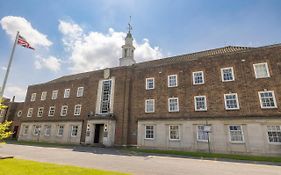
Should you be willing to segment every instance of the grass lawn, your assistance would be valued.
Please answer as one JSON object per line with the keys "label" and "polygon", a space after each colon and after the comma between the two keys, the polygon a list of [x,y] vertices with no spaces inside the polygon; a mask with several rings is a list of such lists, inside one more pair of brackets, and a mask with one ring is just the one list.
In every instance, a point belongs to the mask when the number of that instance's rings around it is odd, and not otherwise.
{"label": "grass lawn", "polygon": [[60,165],[48,163],[44,163],[26,160],[18,159],[3,159],[1,160],[0,161],[0,175],[125,175],[124,173],[120,173],[116,172],[99,170],[94,169],[84,168],[73,166],[64,165]]}
{"label": "grass lawn", "polygon": [[179,151],[175,150],[159,150],[145,149],[129,148],[129,150],[145,153],[162,154],[171,155],[184,156],[189,157],[202,158],[221,159],[240,160],[246,161],[263,162],[277,163],[281,163],[281,157],[276,157],[256,156],[246,155],[226,154],[216,153],[196,152]]}
{"label": "grass lawn", "polygon": [[43,142],[27,141],[22,141],[10,140],[6,140],[6,143],[12,144],[23,145],[35,146],[48,147],[56,147],[65,148],[69,147],[69,148],[74,146],[78,146],[76,145],[70,144],[54,143]]}

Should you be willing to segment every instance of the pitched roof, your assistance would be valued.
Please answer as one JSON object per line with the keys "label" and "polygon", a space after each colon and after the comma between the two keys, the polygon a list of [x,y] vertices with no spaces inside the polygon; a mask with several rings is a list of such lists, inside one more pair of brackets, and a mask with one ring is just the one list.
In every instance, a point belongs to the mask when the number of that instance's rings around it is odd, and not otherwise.
{"label": "pitched roof", "polygon": [[[186,61],[190,61],[201,57],[205,57],[230,53],[232,53],[247,50],[252,49],[252,47],[247,47],[231,46],[227,46],[225,47],[208,50],[193,53],[180,55],[176,56],[168,57],[156,60],[149,61],[137,63],[133,65],[134,67],[141,68],[157,66],[165,65],[180,62]],[[50,81],[45,83],[55,83],[59,82],[68,81],[85,78],[90,76],[93,72],[102,71],[100,70],[95,70],[97,71],[93,71],[76,74],[63,76],[59,78]]]}
{"label": "pitched roof", "polygon": [[225,47],[208,50],[198,52],[187,54],[180,55],[176,56],[168,57],[161,59],[151,61],[143,62],[135,64],[136,67],[141,67],[139,68],[146,67],[159,66],[179,62],[195,60],[195,59],[203,57],[207,57],[216,55],[220,55],[225,54],[237,52],[246,50],[253,49],[253,47],[249,47],[231,46],[227,46]]}

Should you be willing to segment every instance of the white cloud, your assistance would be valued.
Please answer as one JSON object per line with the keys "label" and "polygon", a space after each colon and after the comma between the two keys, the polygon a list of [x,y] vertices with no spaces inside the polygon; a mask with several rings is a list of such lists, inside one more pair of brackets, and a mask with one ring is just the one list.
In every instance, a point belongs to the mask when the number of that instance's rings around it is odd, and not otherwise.
{"label": "white cloud", "polygon": [[[60,20],[59,23],[59,30],[63,35],[63,43],[67,50],[71,54],[69,58],[71,65],[70,69],[74,72],[80,72],[94,70],[103,68],[108,67],[118,66],[121,55],[121,47],[124,43],[124,39],[127,33],[121,32],[117,32],[110,28],[106,34],[90,31],[92,32],[87,33],[77,24]],[[137,62],[147,60],[158,59],[162,57],[161,50],[157,47],[151,47],[148,39],[144,39],[142,43],[134,42],[134,46],[136,47],[135,54],[135,58]]]}
{"label": "white cloud", "polygon": [[37,59],[34,64],[36,69],[40,69],[45,68],[54,72],[56,72],[60,70],[61,66],[61,60],[53,56],[49,56],[48,58],[43,58],[39,56],[37,56]]}
{"label": "white cloud", "polygon": [[24,101],[26,93],[26,88],[23,88],[19,86],[14,85],[10,85],[6,87],[5,90],[5,97],[11,98],[11,100],[13,96],[16,96],[16,101]]}
{"label": "white cloud", "polygon": [[24,18],[23,17],[11,16],[4,16],[0,21],[0,23],[3,29],[9,35],[13,41],[15,37],[17,31],[19,31],[22,36],[34,47],[39,46],[48,47],[53,44],[52,43],[52,42],[47,39],[47,36],[41,33],[32,26],[31,23]]}

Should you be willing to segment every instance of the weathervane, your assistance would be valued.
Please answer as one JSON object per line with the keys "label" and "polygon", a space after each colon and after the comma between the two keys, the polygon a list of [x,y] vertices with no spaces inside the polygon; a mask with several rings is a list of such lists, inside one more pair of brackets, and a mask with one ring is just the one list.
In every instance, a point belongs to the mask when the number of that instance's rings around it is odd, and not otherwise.
{"label": "weathervane", "polygon": [[128,32],[130,33],[132,29],[131,22],[131,15],[129,21],[128,25],[128,29],[129,31]]}

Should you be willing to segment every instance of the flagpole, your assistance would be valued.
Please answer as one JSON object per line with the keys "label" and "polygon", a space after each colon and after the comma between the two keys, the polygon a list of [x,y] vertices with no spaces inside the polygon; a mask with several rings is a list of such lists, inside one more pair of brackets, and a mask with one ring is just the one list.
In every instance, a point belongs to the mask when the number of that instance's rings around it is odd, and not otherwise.
{"label": "flagpole", "polygon": [[11,65],[13,58],[14,53],[18,39],[19,33],[19,31],[17,31],[17,32],[14,44],[12,50],[9,61],[5,76],[1,90],[0,95],[0,99],[2,99],[2,96],[3,98],[5,88],[9,73]]}

